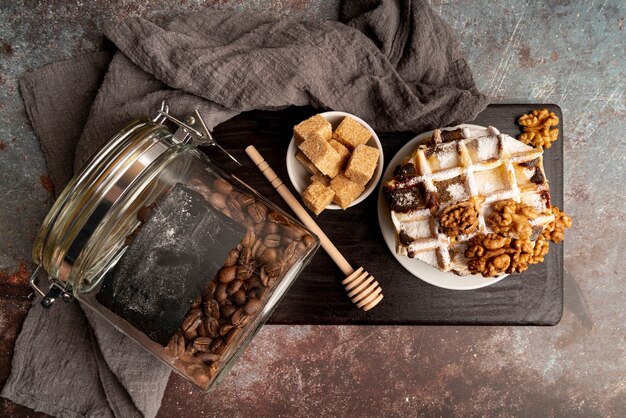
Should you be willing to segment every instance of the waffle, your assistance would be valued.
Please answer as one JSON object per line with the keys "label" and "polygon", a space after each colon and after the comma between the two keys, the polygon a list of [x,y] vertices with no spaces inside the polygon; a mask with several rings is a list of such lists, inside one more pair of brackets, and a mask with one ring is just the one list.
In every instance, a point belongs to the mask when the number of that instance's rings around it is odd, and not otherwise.
{"label": "waffle", "polygon": [[[540,234],[544,226],[554,219],[549,210],[550,204],[549,186],[543,167],[543,150],[526,145],[510,136],[503,134],[493,127],[488,127],[484,136],[472,137],[469,129],[435,130],[429,143],[418,146],[405,162],[396,168],[393,178],[385,182],[385,193],[390,204],[392,221],[396,232],[396,254],[418,259],[444,271],[451,271],[459,275],[469,274],[464,254],[468,242],[473,236],[492,232],[485,222],[491,211],[491,204],[497,201],[510,199],[528,204],[541,215],[531,222],[533,229],[532,241]],[[448,206],[470,200],[478,203],[478,227],[473,233],[459,236],[452,239],[441,231],[437,215]]]}

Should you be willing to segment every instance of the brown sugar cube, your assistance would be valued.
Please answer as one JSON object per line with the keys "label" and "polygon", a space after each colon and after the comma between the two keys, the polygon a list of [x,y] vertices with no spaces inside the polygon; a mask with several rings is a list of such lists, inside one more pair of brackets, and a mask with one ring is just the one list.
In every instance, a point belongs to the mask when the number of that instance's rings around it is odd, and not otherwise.
{"label": "brown sugar cube", "polygon": [[329,144],[336,150],[340,157],[340,160],[341,168],[345,167],[346,164],[349,159],[351,154],[349,149],[339,142],[334,139],[330,139]]}
{"label": "brown sugar cube", "polygon": [[369,130],[353,119],[349,117],[345,117],[334,132],[333,134],[333,138],[344,145],[351,150],[360,145],[367,143],[372,136]]}
{"label": "brown sugar cube", "polygon": [[314,182],[309,185],[302,195],[305,204],[315,215],[319,215],[332,201],[335,193],[332,189],[318,182]]}
{"label": "brown sugar cube", "polygon": [[318,171],[319,172],[311,176],[310,181],[311,179],[311,183],[315,183],[315,182],[323,184],[325,186],[329,186],[331,179],[331,178],[325,175]]}
{"label": "brown sugar cube", "polygon": [[306,156],[302,151],[298,151],[296,154],[296,160],[300,162],[306,169],[308,172],[314,175],[320,172],[311,161]]}
{"label": "brown sugar cube", "polygon": [[330,187],[334,192],[335,194],[333,202],[345,209],[358,197],[363,193],[364,187],[354,182],[346,177],[342,174],[341,174],[331,180]]}
{"label": "brown sugar cube", "polygon": [[341,162],[339,154],[335,150],[329,143],[328,141],[315,138],[310,138],[306,140],[299,146],[301,151],[312,161],[316,168],[324,174],[334,178],[339,172],[341,168]]}
{"label": "brown sugar cube", "polygon": [[331,139],[332,135],[332,125],[320,115],[318,114],[300,123],[293,128],[294,137],[297,145],[299,145],[306,140],[312,138],[316,138],[327,141]]}
{"label": "brown sugar cube", "polygon": [[380,153],[378,149],[365,145],[359,145],[354,150],[345,170],[345,176],[360,185],[365,185],[371,178],[376,168]]}

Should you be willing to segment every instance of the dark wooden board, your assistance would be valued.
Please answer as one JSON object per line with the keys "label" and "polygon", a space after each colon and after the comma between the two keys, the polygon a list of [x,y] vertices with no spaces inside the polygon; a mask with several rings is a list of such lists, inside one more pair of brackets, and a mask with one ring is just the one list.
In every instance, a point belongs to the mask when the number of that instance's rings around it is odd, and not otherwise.
{"label": "dark wooden board", "polygon": [[[373,192],[363,203],[344,211],[325,210],[317,219],[319,225],[352,264],[364,266],[381,284],[385,297],[375,309],[366,313],[355,308],[346,296],[340,282],[343,278],[340,271],[323,250],[319,250],[276,309],[268,323],[279,324],[366,324],[389,325],[442,324],[491,325],[554,325],[560,321],[563,304],[563,244],[552,244],[544,263],[532,266],[522,274],[512,276],[485,288],[467,291],[446,290],[428,284],[408,273],[395,259],[385,244],[379,227],[377,215],[377,193]],[[291,126],[317,112],[311,108],[291,108],[274,112],[259,111],[243,114],[217,127],[215,131],[215,138],[244,164],[243,169],[213,150],[205,151],[221,165],[241,178],[261,193],[290,213],[289,209],[244,153],[245,145],[254,144],[286,184],[291,188],[285,165],[286,150],[291,137]],[[502,132],[517,137],[522,129],[515,123],[519,116],[533,109],[545,107],[559,115],[560,139],[544,152],[544,167],[550,183],[552,203],[562,209],[563,191],[563,119],[561,110],[557,105],[531,104],[496,104],[489,107],[470,123],[495,126]],[[385,162],[390,161],[396,153],[415,133],[379,134],[384,150]]]}

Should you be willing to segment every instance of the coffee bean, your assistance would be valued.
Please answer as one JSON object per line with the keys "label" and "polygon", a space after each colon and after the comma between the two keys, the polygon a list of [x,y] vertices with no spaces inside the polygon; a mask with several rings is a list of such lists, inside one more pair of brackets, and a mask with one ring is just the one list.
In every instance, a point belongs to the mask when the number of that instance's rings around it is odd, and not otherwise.
{"label": "coffee bean", "polygon": [[248,229],[254,229],[256,233],[255,225],[253,221],[248,217],[246,217],[244,221],[243,220],[242,225]]}
{"label": "coffee bean", "polygon": [[193,308],[197,308],[201,304],[202,300],[200,296],[197,296],[192,302],[191,307]]}
{"label": "coffee bean", "polygon": [[298,242],[297,246],[296,251],[298,254],[299,255],[305,252],[307,248],[307,246],[302,242]]}
{"label": "coffee bean", "polygon": [[173,352],[177,344],[178,338],[178,334],[173,334],[170,338],[166,347],[167,350]]}
{"label": "coffee bean", "polygon": [[281,242],[280,240],[281,245],[285,246],[285,247],[287,246],[294,241],[291,237],[285,236],[281,236]]}
{"label": "coffee bean", "polygon": [[242,207],[246,207],[254,203],[255,203],[255,198],[250,195],[241,193],[237,198],[240,203]]}
{"label": "coffee bean", "polygon": [[256,257],[264,251],[266,247],[265,246],[261,240],[256,240],[252,248],[252,253],[253,257]]}
{"label": "coffee bean", "polygon": [[271,222],[269,222],[264,225],[263,233],[266,235],[278,233],[279,230],[279,226],[275,223]]}
{"label": "coffee bean", "polygon": [[209,352],[197,352],[196,357],[206,364],[214,362],[218,360],[219,360],[220,356],[217,355],[210,352],[211,350],[209,345]]}
{"label": "coffee bean", "polygon": [[232,249],[228,254],[223,266],[227,267],[232,266],[236,264],[239,256],[239,251],[235,250],[237,249]]}
{"label": "coffee bean", "polygon": [[209,198],[209,201],[215,208],[220,209],[224,209],[227,207],[226,200],[225,196],[222,194],[215,192],[214,194],[213,192]]}
{"label": "coffee bean", "polygon": [[241,213],[241,205],[237,199],[236,198],[236,197],[232,195],[228,197],[227,202],[227,206],[231,211],[231,213]]}
{"label": "coffee bean", "polygon": [[268,288],[263,286],[256,289],[255,290],[257,298],[263,301],[268,291]]}
{"label": "coffee bean", "polygon": [[220,313],[219,312],[220,306],[215,299],[205,299],[202,303],[203,311],[205,316],[211,316],[215,318],[219,318]]}
{"label": "coffee bean", "polygon": [[185,366],[185,371],[190,377],[194,377],[198,372],[203,372],[205,368],[206,367],[202,365],[197,363],[193,363]]}
{"label": "coffee bean", "polygon": [[244,312],[249,315],[253,315],[261,308],[263,304],[261,300],[254,298],[250,298],[245,304],[243,307]]}
{"label": "coffee bean", "polygon": [[275,261],[278,257],[278,251],[274,248],[268,248],[263,252],[259,258],[259,261],[264,264],[270,263]]}
{"label": "coffee bean", "polygon": [[312,246],[315,242],[315,238],[311,235],[310,234],[306,234],[302,239],[302,242],[308,247]]}
{"label": "coffee bean", "polygon": [[215,298],[218,302],[222,302],[226,300],[228,295],[227,294],[227,284],[223,283],[221,283],[217,288],[215,292]]}
{"label": "coffee bean", "polygon": [[243,284],[243,280],[237,279],[231,282],[230,282],[227,289],[227,293],[229,296],[236,292],[240,289]]}
{"label": "coffee bean", "polygon": [[233,340],[237,335],[239,331],[237,328],[234,328],[228,333],[224,339],[224,345],[226,346],[230,345]]}
{"label": "coffee bean", "polygon": [[185,318],[181,326],[182,331],[187,332],[195,331],[199,324],[199,321],[201,321],[201,315],[199,311],[192,310],[194,311],[190,311]]}
{"label": "coffee bean", "polygon": [[243,289],[239,289],[239,290],[232,295],[231,294],[231,299],[237,306],[241,306],[246,303],[246,294],[244,290]]}
{"label": "coffee bean", "polygon": [[229,198],[231,198],[238,201],[239,204],[239,199],[242,194],[242,193],[233,189],[229,194]]}
{"label": "coffee bean", "polygon": [[278,277],[279,276],[269,276],[268,281],[268,282],[267,286],[270,287],[277,281]]}
{"label": "coffee bean", "polygon": [[218,271],[217,276],[218,280],[222,283],[228,283],[235,279],[236,275],[237,267],[235,266],[229,266],[227,267],[223,267]]}
{"label": "coffee bean", "polygon": [[263,268],[267,274],[270,278],[275,279],[279,277],[282,270],[282,268],[280,264],[276,262],[269,262],[265,264],[264,264]]}
{"label": "coffee bean", "polygon": [[183,332],[184,337],[186,340],[190,340],[195,338],[198,336],[197,327],[196,329],[192,329],[184,331]]}
{"label": "coffee bean", "polygon": [[230,215],[233,220],[239,224],[244,224],[246,219],[244,215],[241,211],[232,211],[231,209],[231,215]]}
{"label": "coffee bean", "polygon": [[217,338],[219,339],[215,339],[211,345],[211,351],[217,355],[221,355],[226,349],[226,344],[222,343],[225,341],[221,338]]}
{"label": "coffee bean", "polygon": [[220,193],[225,194],[225,195],[230,193],[233,189],[232,185],[225,180],[221,178],[217,178],[213,183],[213,188],[219,192]]}
{"label": "coffee bean", "polygon": [[297,259],[299,255],[297,251],[298,243],[297,241],[292,241],[284,250],[281,255],[281,259],[284,263],[288,264],[293,262]]}
{"label": "coffee bean", "polygon": [[253,257],[252,254],[252,249],[248,247],[243,247],[239,255],[238,262],[239,265],[249,265]]}
{"label": "coffee bean", "polygon": [[204,325],[204,321],[201,321],[197,329],[198,336],[201,337],[206,337],[208,334]]}
{"label": "coffee bean", "polygon": [[204,325],[207,331],[208,336],[212,337],[210,338],[215,338],[219,336],[219,330],[220,326],[218,320],[213,317],[209,317],[204,319]]}
{"label": "coffee bean", "polygon": [[183,353],[185,349],[185,340],[183,336],[178,334],[174,334],[170,339],[166,349],[172,356],[177,357]]}
{"label": "coffee bean", "polygon": [[220,310],[221,318],[230,318],[232,315],[236,310],[236,308],[232,305],[222,305]]}
{"label": "coffee bean", "polygon": [[264,239],[264,245],[270,248],[274,248],[279,246],[281,241],[281,236],[277,234],[268,234]]}
{"label": "coffee bean", "polygon": [[181,355],[185,352],[185,338],[182,336],[184,335],[178,335],[176,349],[176,356],[180,356]]}
{"label": "coffee bean", "polygon": [[234,328],[234,325],[230,324],[226,324],[220,327],[220,336],[225,336],[230,330]]}
{"label": "coffee bean", "polygon": [[232,316],[231,320],[233,325],[236,327],[241,328],[249,320],[250,316],[245,312],[243,308],[242,308],[238,310],[232,315]]}
{"label": "coffee bean", "polygon": [[203,305],[204,307],[204,312],[206,316],[215,318],[219,318],[219,306],[218,302],[214,299],[209,299],[205,301]]}
{"label": "coffee bean", "polygon": [[241,243],[244,247],[248,247],[251,248],[254,244],[256,240],[256,236],[254,231],[252,230],[248,230],[242,240]]}
{"label": "coffee bean", "polygon": [[137,215],[137,219],[141,222],[146,222],[148,219],[152,211],[152,207],[150,206],[143,206],[138,210]]}
{"label": "coffee bean", "polygon": [[210,370],[206,366],[194,365],[199,368],[189,369],[186,370],[189,375],[194,382],[200,387],[206,389],[207,386],[212,376]]}
{"label": "coffee bean", "polygon": [[267,287],[269,284],[269,277],[264,267],[263,266],[260,272],[260,280],[262,284],[262,285]]}
{"label": "coffee bean", "polygon": [[266,212],[264,207],[259,204],[261,203],[254,203],[249,206],[248,205],[247,211],[254,223],[258,224],[264,221],[266,217]]}
{"label": "coffee bean", "polygon": [[193,345],[198,351],[203,352],[209,352],[210,350],[210,346],[212,342],[212,338],[206,337],[198,337],[193,341]]}
{"label": "coffee bean", "polygon": [[203,291],[202,296],[204,299],[208,299],[212,298],[215,292],[217,285],[216,280],[211,280],[205,287]]}
{"label": "coffee bean", "polygon": [[277,212],[272,211],[267,214],[267,217],[270,221],[279,225],[289,225],[289,222],[287,218],[281,214]]}
{"label": "coffee bean", "polygon": [[190,342],[188,343],[185,350],[185,354],[193,356],[198,350],[197,349],[194,345],[193,340],[195,340],[195,338]]}
{"label": "coffee bean", "polygon": [[264,228],[264,224],[262,221],[261,223],[253,224],[254,226],[254,230],[259,236],[262,235],[263,230]]}
{"label": "coffee bean", "polygon": [[283,225],[282,228],[282,233],[286,236],[291,238],[295,240],[299,240],[303,237],[304,232],[301,228],[291,224],[287,225]]}
{"label": "coffee bean", "polygon": [[183,353],[178,357],[181,362],[187,363],[187,365],[196,364],[198,364],[195,362],[199,361],[194,357],[194,355],[187,352],[188,351],[183,351]]}
{"label": "coffee bean", "polygon": [[[251,279],[246,282],[246,289],[250,290],[251,289],[255,289],[263,286],[261,278],[254,275]],[[260,274],[263,274],[263,270],[261,270]]]}
{"label": "coffee bean", "polygon": [[237,269],[236,276],[238,280],[244,281],[249,279],[252,275],[254,271],[255,266],[251,264],[247,264],[245,265],[241,265],[237,267]]}

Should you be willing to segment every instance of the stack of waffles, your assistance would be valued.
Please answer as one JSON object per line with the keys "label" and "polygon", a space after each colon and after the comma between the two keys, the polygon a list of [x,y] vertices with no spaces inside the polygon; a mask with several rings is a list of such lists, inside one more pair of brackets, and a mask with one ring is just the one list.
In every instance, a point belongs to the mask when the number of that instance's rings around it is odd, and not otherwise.
{"label": "stack of waffles", "polygon": [[[492,232],[485,220],[491,213],[491,207],[494,202],[511,199],[529,205],[542,215],[531,221],[533,229],[533,241],[539,236],[544,226],[555,219],[550,213],[549,187],[543,168],[543,149],[529,146],[508,135],[502,134],[495,128],[490,127],[483,131],[484,135],[472,137],[470,130],[466,128],[446,131],[436,130],[428,143],[419,146],[402,165],[397,167],[393,178],[385,183],[385,190],[391,209],[391,216],[396,232],[396,254],[421,260],[443,271],[451,271],[460,275],[470,274],[464,254],[469,240],[477,234],[486,234]],[[467,201],[472,202],[478,207],[478,228],[470,234],[451,237],[445,234],[439,224],[438,214],[447,207]]]}

